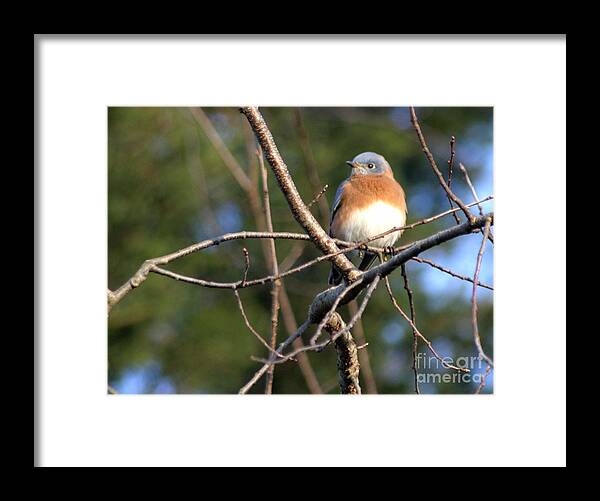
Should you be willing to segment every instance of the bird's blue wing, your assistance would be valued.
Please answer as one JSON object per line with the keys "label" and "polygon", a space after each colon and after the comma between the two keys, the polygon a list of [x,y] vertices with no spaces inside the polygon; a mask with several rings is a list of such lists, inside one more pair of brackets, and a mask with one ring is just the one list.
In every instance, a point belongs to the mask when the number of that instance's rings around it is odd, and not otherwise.
{"label": "bird's blue wing", "polygon": [[330,228],[333,221],[335,214],[341,205],[341,201],[344,189],[348,181],[346,180],[341,183],[337,189],[332,206],[331,210],[330,223]]}

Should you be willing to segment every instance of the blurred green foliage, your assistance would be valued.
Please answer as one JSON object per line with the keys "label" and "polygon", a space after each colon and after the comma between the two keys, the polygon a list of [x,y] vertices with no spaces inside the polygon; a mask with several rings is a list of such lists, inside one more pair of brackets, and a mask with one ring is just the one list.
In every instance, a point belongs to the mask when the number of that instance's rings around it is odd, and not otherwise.
{"label": "blurred green foliage", "polygon": [[[233,231],[258,229],[247,199],[188,108],[117,108],[108,108],[109,194],[108,285],[113,290],[126,281],[145,259],[165,254],[206,238]],[[259,366],[250,356],[266,357],[265,350],[246,328],[231,291],[201,288],[154,274],[113,309],[109,319],[109,383],[124,393],[236,393]],[[320,183],[330,185],[325,197],[331,202],[336,186],[349,174],[344,162],[362,151],[376,151],[388,159],[407,194],[410,222],[447,210],[448,202],[420,148],[405,108],[260,108],[306,203],[319,191],[307,167],[306,144],[315,163]],[[457,163],[465,163],[481,198],[492,193],[492,108],[417,108],[422,128],[441,169],[447,169],[450,135],[457,136],[457,153],[453,185],[458,195],[468,202],[473,201]],[[448,276],[423,264],[409,261],[407,268],[415,295],[417,325],[445,357],[476,356],[470,320],[470,284]],[[383,287],[378,288],[363,317],[370,361],[379,393],[410,393],[414,391],[411,367],[412,332],[392,306]],[[236,241],[197,253],[170,264],[168,268],[191,276],[222,281],[239,280],[245,267],[241,247],[246,247],[251,255],[250,279],[268,274],[259,241]],[[204,108],[228,148],[252,178],[256,166],[253,140],[243,116],[234,108]],[[327,286],[328,263],[322,263],[284,280],[297,321],[303,322],[312,297]],[[481,236],[467,235],[422,255],[465,274],[472,276]],[[267,339],[270,327],[270,286],[241,290],[247,314],[256,329]],[[334,349],[309,354],[310,361],[325,392],[338,393]],[[307,385],[296,362],[275,367],[274,393],[307,393]],[[269,179],[274,229],[281,231],[300,231],[272,175]],[[492,292],[479,288],[479,328],[486,351],[492,356]],[[472,393],[478,385],[471,382],[435,382],[421,384],[422,393]],[[454,223],[451,216],[406,232],[399,243],[420,239]],[[401,306],[409,311],[400,273],[393,274],[390,281]],[[492,246],[488,244],[481,279],[492,283]],[[291,241],[276,241],[279,262],[299,245]],[[297,263],[316,257],[319,253],[307,242]],[[327,217],[315,204],[313,211],[327,229]],[[309,139],[305,144],[298,123],[299,113]],[[280,321],[279,339],[288,335]],[[261,381],[252,391],[262,392],[265,384]],[[484,392],[493,388],[491,375]],[[428,353],[421,343],[420,352]]]}

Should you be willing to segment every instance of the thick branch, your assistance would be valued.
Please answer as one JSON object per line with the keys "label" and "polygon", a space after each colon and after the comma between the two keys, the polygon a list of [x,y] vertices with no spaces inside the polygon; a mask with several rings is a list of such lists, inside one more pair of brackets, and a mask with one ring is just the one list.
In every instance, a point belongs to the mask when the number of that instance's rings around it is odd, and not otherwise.
{"label": "thick branch", "polygon": [[[361,389],[359,379],[360,364],[358,358],[358,352],[356,344],[350,332],[345,330],[335,341],[335,346],[337,354],[337,366],[340,389],[342,394],[361,394]],[[338,332],[343,331],[346,325],[340,315],[336,313],[329,323],[327,329],[332,337]]]}
{"label": "thick branch", "polygon": [[[263,117],[256,107],[242,107],[241,111],[246,117],[258,140],[272,169],[294,217],[300,225],[304,228],[315,244],[324,254],[336,253],[339,249],[333,240],[325,231],[307,208],[298,191],[286,165],[283,160],[274,141],[273,137]],[[340,270],[348,281],[353,281],[361,274],[346,256],[339,254],[330,259]]]}
{"label": "thick branch", "polygon": [[[415,242],[409,247],[384,263],[373,268],[361,275],[361,283],[345,296],[341,304],[344,304],[355,298],[358,293],[372,282],[377,276],[384,277],[388,275],[402,264],[423,252],[442,243],[462,235],[470,233],[484,226],[487,218],[493,221],[493,213],[480,217],[475,217],[472,222],[468,221],[439,232],[429,237]],[[309,313],[312,323],[318,323],[345,288],[345,284],[341,284],[336,287],[325,290],[316,297],[311,306]]]}
{"label": "thick branch", "polygon": [[[361,346],[357,348],[358,354],[358,359],[361,368],[366,389],[365,393],[372,394],[377,394],[378,392],[374,373],[372,367],[367,347],[368,345],[363,324],[362,319],[358,319],[353,330],[353,335],[356,340],[356,343]],[[355,315],[359,309],[356,301],[352,301],[348,305],[350,315]]]}

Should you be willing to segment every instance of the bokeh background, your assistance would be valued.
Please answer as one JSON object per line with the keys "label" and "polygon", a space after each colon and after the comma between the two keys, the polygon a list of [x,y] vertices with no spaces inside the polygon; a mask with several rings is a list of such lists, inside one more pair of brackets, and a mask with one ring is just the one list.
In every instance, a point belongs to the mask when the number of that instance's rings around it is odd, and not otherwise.
{"label": "bokeh background", "polygon": [[[108,260],[108,286],[115,290],[131,276],[145,259],[162,255],[222,233],[258,229],[247,197],[228,169],[190,108],[138,108],[112,107],[108,109]],[[153,274],[112,309],[108,322],[108,382],[120,393],[236,393],[260,366],[251,356],[266,357],[266,350],[245,327],[232,291],[202,288]],[[260,108],[306,203],[326,184],[330,185],[324,197],[311,209],[327,230],[327,208],[339,183],[349,174],[345,161],[364,151],[375,151],[386,156],[406,192],[409,209],[408,223],[448,210],[448,202],[422,152],[410,122],[408,108]],[[435,108],[416,108],[425,136],[440,168],[447,169],[450,136],[457,138],[453,189],[466,202],[474,201],[457,163],[466,165],[480,198],[493,194],[493,108]],[[444,357],[476,357],[470,318],[471,283],[457,279],[421,263],[410,261],[406,266],[415,296],[417,325]],[[361,383],[365,393],[415,393],[411,365],[412,331],[391,304],[383,285],[375,293],[354,336],[369,343],[361,352]],[[191,255],[166,266],[172,270],[195,277],[224,281],[238,281],[244,269],[242,247],[248,248],[251,258],[250,279],[269,274],[259,241],[235,241]],[[215,130],[253,182],[259,183],[255,145],[249,126],[237,108],[202,108]],[[321,263],[284,280],[296,321],[302,323],[313,296],[326,287],[329,263]],[[456,239],[421,255],[463,274],[472,276],[482,236],[475,234]],[[246,312],[255,328],[267,339],[270,332],[270,285],[241,290]],[[307,355],[322,393],[339,393],[334,349]],[[276,366],[273,393],[308,394],[307,381],[296,362]],[[293,218],[270,170],[269,183],[275,231],[302,231]],[[479,287],[479,327],[485,351],[493,357],[493,292]],[[276,241],[279,264],[301,263],[320,255],[311,243]],[[472,393],[479,387],[476,381],[421,381],[421,392],[433,394]],[[398,244],[420,239],[455,223],[450,215],[437,221],[405,232]],[[487,245],[480,280],[493,284],[493,245]],[[401,307],[409,311],[400,272],[391,275],[391,283]],[[454,372],[429,366],[422,372],[448,374]],[[493,392],[493,371],[482,392]],[[288,334],[281,319],[278,339],[283,340]],[[472,374],[483,373],[485,366],[474,365]],[[263,380],[251,392],[263,393]],[[486,202],[485,211],[493,210],[493,202]],[[422,342],[419,351],[430,356]],[[347,305],[340,312],[348,318]]]}

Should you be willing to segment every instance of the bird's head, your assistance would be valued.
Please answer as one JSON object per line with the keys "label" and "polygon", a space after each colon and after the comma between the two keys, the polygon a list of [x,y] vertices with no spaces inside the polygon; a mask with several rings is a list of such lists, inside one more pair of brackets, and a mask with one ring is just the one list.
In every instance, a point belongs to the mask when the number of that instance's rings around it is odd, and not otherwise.
{"label": "bird's head", "polygon": [[345,163],[352,168],[351,173],[352,176],[357,175],[379,175],[386,174],[393,177],[393,173],[390,165],[383,156],[373,152],[364,152],[354,157],[353,161],[348,161]]}

